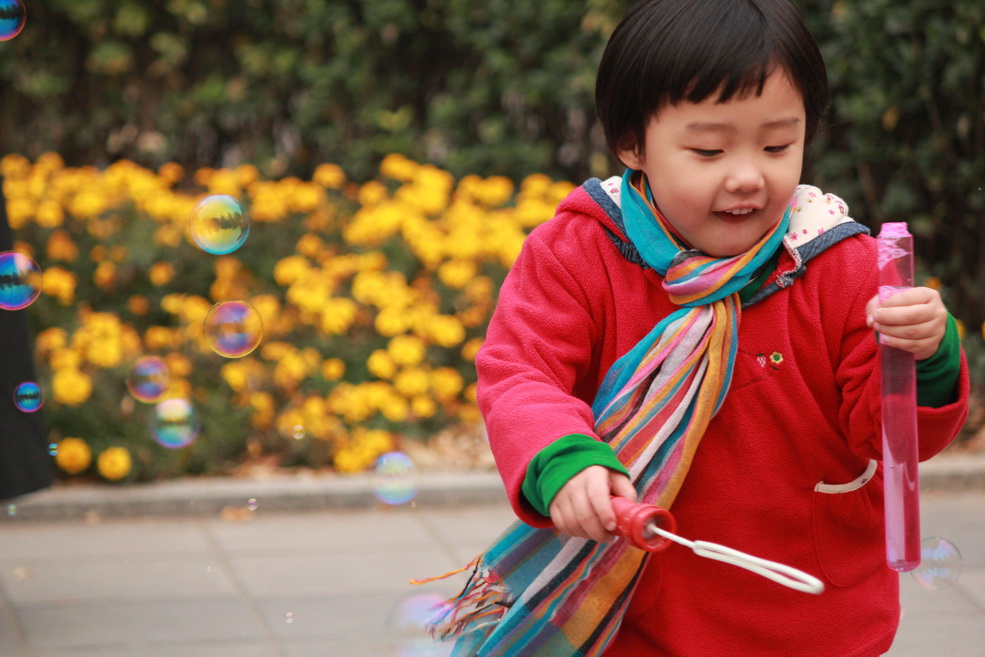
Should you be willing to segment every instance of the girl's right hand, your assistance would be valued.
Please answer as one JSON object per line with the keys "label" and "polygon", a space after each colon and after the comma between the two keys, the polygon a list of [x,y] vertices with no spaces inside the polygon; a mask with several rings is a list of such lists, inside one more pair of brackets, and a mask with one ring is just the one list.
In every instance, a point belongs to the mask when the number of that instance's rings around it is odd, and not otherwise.
{"label": "girl's right hand", "polygon": [[603,542],[613,541],[612,533],[616,527],[616,516],[610,499],[612,495],[624,497],[632,501],[636,501],[636,492],[628,477],[602,466],[594,465],[583,470],[570,479],[560,490],[551,502],[549,509],[551,518],[556,528],[561,532],[573,536]]}

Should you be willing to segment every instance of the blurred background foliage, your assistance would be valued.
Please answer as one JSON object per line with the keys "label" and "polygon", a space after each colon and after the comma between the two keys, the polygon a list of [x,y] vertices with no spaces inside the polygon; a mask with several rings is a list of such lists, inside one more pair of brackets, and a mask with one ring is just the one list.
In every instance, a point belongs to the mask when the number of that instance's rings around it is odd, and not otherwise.
{"label": "blurred background foliage", "polygon": [[[314,180],[320,165],[336,163],[354,185],[374,181],[386,156],[396,154],[440,168],[454,178],[503,176],[517,184],[535,173],[571,183],[619,172],[594,121],[593,90],[596,66],[609,35],[630,3],[626,0],[483,0],[115,0],[27,0],[28,26],[17,38],[0,45],[0,155],[15,153],[34,161],[49,152],[59,153],[66,166],[106,168],[123,160],[156,172],[174,164],[183,171],[255,169],[260,180]],[[827,124],[812,149],[804,179],[845,198],[855,218],[876,230],[883,221],[908,221],[916,236],[921,282],[937,286],[962,324],[975,384],[985,383],[985,191],[985,3],[938,0],[798,0],[826,56],[834,100]],[[197,194],[204,188],[190,175],[174,181],[175,189]]]}

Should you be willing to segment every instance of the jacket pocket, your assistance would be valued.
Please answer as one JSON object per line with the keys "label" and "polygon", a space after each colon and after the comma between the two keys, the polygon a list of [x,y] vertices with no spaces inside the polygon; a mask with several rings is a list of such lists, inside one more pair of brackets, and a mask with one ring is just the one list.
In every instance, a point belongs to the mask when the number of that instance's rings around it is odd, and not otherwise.
{"label": "jacket pocket", "polygon": [[873,459],[862,474],[851,482],[839,483],[820,482],[815,486],[812,502],[812,532],[819,569],[826,579],[835,586],[842,587],[852,586],[866,579],[885,564],[884,537],[884,524],[882,510],[882,473]]}

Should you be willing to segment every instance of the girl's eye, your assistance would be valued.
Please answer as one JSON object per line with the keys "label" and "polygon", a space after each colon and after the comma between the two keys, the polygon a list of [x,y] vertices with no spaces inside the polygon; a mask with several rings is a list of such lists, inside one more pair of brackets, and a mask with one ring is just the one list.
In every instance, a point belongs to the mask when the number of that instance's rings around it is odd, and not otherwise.
{"label": "girl's eye", "polygon": [[790,144],[786,144],[781,146],[773,146],[765,147],[764,150],[769,153],[781,153],[787,150],[790,146]]}
{"label": "girl's eye", "polygon": [[721,150],[699,149],[691,149],[694,153],[701,157],[708,158],[714,157],[724,152]]}

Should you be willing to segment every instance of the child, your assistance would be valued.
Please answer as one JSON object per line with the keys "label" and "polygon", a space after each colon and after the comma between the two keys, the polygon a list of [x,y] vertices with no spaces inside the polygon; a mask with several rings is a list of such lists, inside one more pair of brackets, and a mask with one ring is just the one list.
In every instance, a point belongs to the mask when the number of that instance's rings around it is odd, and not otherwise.
{"label": "child", "polygon": [[[600,64],[596,93],[598,112],[609,146],[628,169],[621,178],[588,181],[561,203],[554,218],[532,232],[501,290],[499,303],[478,358],[478,400],[512,505],[520,519],[482,558],[450,618],[460,655],[751,656],[871,656],[888,651],[899,621],[898,575],[885,565],[877,338],[918,358],[920,458],[930,458],[953,439],[967,415],[968,376],[955,325],[934,289],[914,287],[878,305],[876,243],[837,197],[799,184],[805,148],[817,131],[828,102],[826,74],[817,46],[790,0],[646,0],[632,9],[614,31]],[[821,596],[794,591],[732,566],[706,560],[679,546],[651,555],[614,538],[613,494],[671,509],[682,536],[719,543],[816,574],[826,585]]]}

